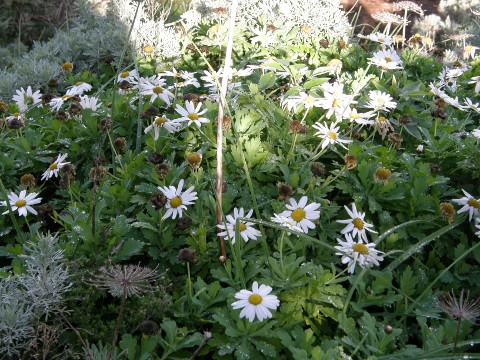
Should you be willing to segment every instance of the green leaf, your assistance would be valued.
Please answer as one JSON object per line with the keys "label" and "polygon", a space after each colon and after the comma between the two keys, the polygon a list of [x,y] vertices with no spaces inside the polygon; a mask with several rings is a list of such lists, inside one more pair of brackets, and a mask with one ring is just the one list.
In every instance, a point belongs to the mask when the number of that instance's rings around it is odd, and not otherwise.
{"label": "green leaf", "polygon": [[115,262],[120,262],[128,259],[138,254],[142,251],[144,244],[143,242],[133,239],[127,239],[123,244],[120,250],[115,254],[113,258]]}
{"label": "green leaf", "polygon": [[276,76],[274,72],[268,72],[266,73],[260,77],[259,81],[259,85],[262,90],[268,89],[274,85],[276,80]]}
{"label": "green leaf", "polygon": [[137,341],[131,334],[124,334],[121,341],[120,340],[119,345],[122,350],[126,350],[127,354],[129,360],[134,360],[135,358],[136,353]]}

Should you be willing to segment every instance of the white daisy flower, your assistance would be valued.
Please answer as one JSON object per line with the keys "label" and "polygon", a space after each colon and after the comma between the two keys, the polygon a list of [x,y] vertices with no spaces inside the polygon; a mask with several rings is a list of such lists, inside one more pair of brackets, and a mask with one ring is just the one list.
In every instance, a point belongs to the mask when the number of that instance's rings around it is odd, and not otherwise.
{"label": "white daisy flower", "polygon": [[[219,233],[216,235],[226,237],[231,240],[231,244],[235,244],[235,230],[236,222],[237,218],[251,218],[253,212],[252,208],[245,216],[243,207],[239,209],[235,208],[234,209],[233,217],[232,215],[227,215],[226,218],[227,222],[226,225],[217,225],[218,228],[225,231]],[[248,243],[248,239],[255,240],[262,235],[257,229],[253,228],[253,223],[240,220],[239,224],[239,228],[240,234],[244,241]]]}
{"label": "white daisy flower", "polygon": [[289,96],[283,99],[281,103],[282,106],[287,108],[290,111],[297,111],[297,108],[301,105],[303,105],[305,109],[309,109],[313,107],[320,107],[321,105],[320,101],[321,99],[308,94],[305,92],[301,92],[297,95]]}
{"label": "white daisy flower", "polygon": [[366,232],[367,229],[369,232],[378,233],[372,230],[373,225],[369,224],[364,221],[365,213],[358,212],[355,203],[352,203],[352,211],[346,205],[344,207],[351,219],[341,220],[337,220],[338,223],[347,224],[347,226],[340,232],[343,234],[351,233],[353,237],[358,236],[358,241],[362,243],[362,239],[366,243],[368,242]]}
{"label": "white daisy flower", "polygon": [[371,111],[364,113],[358,113],[357,109],[356,108],[352,108],[348,107],[345,111],[342,118],[349,119],[350,122],[354,122],[358,124],[365,125],[372,125],[375,123],[374,120],[368,120],[376,114],[372,111]]}
{"label": "white daisy flower", "polygon": [[[31,206],[41,203],[42,198],[36,198],[39,193],[31,193],[26,196],[26,190],[22,190],[18,196],[13,192],[8,195],[9,203],[11,207],[12,211],[18,210],[19,216],[27,216],[28,212],[33,213],[31,214],[38,215],[37,211]],[[1,201],[0,205],[7,206],[6,201]],[[8,210],[4,212],[3,211],[2,215],[8,214]]]}
{"label": "white daisy flower", "polygon": [[123,81],[127,81],[132,84],[137,84],[138,82],[138,80],[137,80],[139,76],[137,71],[138,70],[134,69],[130,71],[125,71],[119,74],[117,78],[117,82],[119,83]]}
{"label": "white daisy flower", "polygon": [[277,223],[278,223],[284,227],[285,227],[294,231],[300,232],[303,233],[303,229],[298,226],[296,226],[294,220],[289,217],[283,216],[278,214],[274,214],[274,217],[271,217],[271,221]]}
{"label": "white daisy flower", "polygon": [[380,91],[370,91],[369,94],[370,101],[367,103],[367,107],[371,108],[375,111],[390,111],[390,109],[394,109],[396,107],[397,103],[393,101],[392,102],[393,98],[388,94]]}
{"label": "white daisy flower", "polygon": [[366,36],[362,35],[358,35],[359,37],[367,39],[376,42],[380,43],[383,46],[390,46],[393,44],[393,40],[391,36],[378,32],[377,33],[373,33]]}
{"label": "white daisy flower", "polygon": [[325,149],[329,145],[338,144],[344,148],[347,149],[343,144],[352,142],[352,140],[341,139],[338,132],[340,127],[335,127],[335,123],[331,123],[329,128],[326,123],[322,124],[318,122],[313,125],[314,128],[320,130],[314,134],[321,138],[322,138],[322,149]]}
{"label": "white daisy flower", "polygon": [[334,247],[338,250],[343,252],[335,255],[342,255],[341,262],[344,264],[348,264],[348,273],[353,274],[357,263],[363,268],[374,265],[378,266],[380,261],[383,261],[382,252],[375,249],[375,243],[370,243],[354,242],[351,235],[347,233],[345,236],[346,241],[342,241],[342,239],[337,238],[339,245]]}
{"label": "white daisy flower", "polygon": [[272,31],[268,30],[265,24],[262,29],[251,29],[251,30],[256,36],[255,36],[250,39],[251,43],[254,43],[259,42],[262,47],[267,47],[272,44],[278,43],[278,40],[276,40],[275,36]]}
{"label": "white daisy flower", "polygon": [[42,175],[41,180],[45,181],[45,180],[49,179],[53,176],[58,177],[58,173],[61,168],[66,164],[70,164],[70,162],[64,162],[68,155],[69,154],[59,154],[56,159]]}
{"label": "white daisy flower", "polygon": [[235,298],[239,300],[231,304],[231,305],[234,310],[241,309],[240,318],[246,317],[252,323],[256,316],[261,323],[266,318],[271,318],[272,314],[269,309],[276,310],[281,303],[275,295],[269,295],[272,290],[271,286],[264,285],[260,285],[255,281],[252,286],[252,291],[246,290],[245,289],[235,294]]}
{"label": "white daisy flower", "polygon": [[81,95],[85,92],[87,92],[91,90],[92,89],[92,85],[89,84],[84,82],[77,82],[76,84],[69,88],[68,92],[66,93],[72,96],[75,95]]}
{"label": "white daisy flower", "polygon": [[33,92],[31,86],[27,86],[29,87],[25,91],[23,87],[19,90],[16,90],[16,95],[13,96],[12,99],[17,105],[20,111],[20,112],[24,112],[28,110],[28,107],[36,104],[42,101],[40,90]]}
{"label": "white daisy flower", "polygon": [[90,109],[93,111],[95,111],[100,107],[99,98],[98,98],[94,96],[89,96],[91,97],[84,95],[86,96],[80,96],[80,100],[79,104],[81,105],[83,109]]}
{"label": "white daisy flower", "polygon": [[67,93],[61,97],[54,98],[49,102],[50,110],[55,111],[59,111],[62,106],[71,96],[71,95]]}
{"label": "white daisy flower", "polygon": [[402,69],[402,61],[396,52],[396,51],[390,48],[386,48],[374,53],[372,58],[369,59],[369,63],[375,65],[381,69],[381,70],[385,70]]}
{"label": "white daisy flower", "polygon": [[223,68],[221,68],[217,71],[214,71],[210,72],[206,70],[203,71],[205,75],[200,78],[202,80],[206,82],[205,87],[210,87],[215,86],[215,88],[218,81],[219,85],[221,83],[221,79],[223,75]]}
{"label": "white daisy flower", "polygon": [[315,224],[311,220],[319,219],[320,215],[320,211],[317,210],[321,205],[317,203],[312,203],[307,205],[308,200],[308,196],[304,196],[297,202],[294,198],[290,198],[289,202],[286,206],[288,210],[286,210],[278,215],[289,218],[293,221],[293,225],[302,228],[303,232],[307,233],[309,229],[315,229]]}
{"label": "white daisy flower", "polygon": [[465,111],[466,107],[460,104],[458,97],[453,98],[449,96],[447,96],[443,98],[444,101],[450,105],[462,111]]}
{"label": "white daisy flower", "polygon": [[152,130],[153,128],[154,132],[154,138],[155,142],[158,139],[160,130],[163,126],[168,133],[173,133],[179,131],[181,124],[182,123],[176,120],[170,120],[164,116],[157,116],[152,123],[152,124],[145,128],[144,132],[145,134]]}
{"label": "white daisy flower", "polygon": [[166,86],[165,80],[158,76],[154,76],[149,78],[140,78],[139,80],[138,87],[141,95],[150,95],[150,103],[153,103],[157,98],[169,105],[171,104],[171,101],[174,97],[173,93],[172,93],[164,87]]}
{"label": "white daisy flower", "polygon": [[478,113],[480,113],[480,107],[479,103],[473,103],[473,102],[469,97],[465,98],[465,108],[469,108],[473,110]]}
{"label": "white daisy flower", "polygon": [[170,186],[158,187],[159,190],[166,196],[168,201],[165,206],[167,210],[165,214],[162,218],[163,219],[170,217],[175,220],[177,214],[180,219],[182,216],[182,210],[186,210],[186,205],[192,205],[195,201],[197,199],[196,192],[193,191],[194,187],[192,186],[182,193],[182,189],[184,184],[184,180],[182,178],[179,182],[178,187]]}
{"label": "white daisy flower", "polygon": [[462,193],[463,192],[465,196],[459,199],[453,199],[452,201],[458,204],[463,206],[457,213],[459,214],[468,211],[469,213],[469,221],[471,221],[474,216],[477,217],[480,215],[480,200],[475,198],[467,192],[466,191],[462,189]]}
{"label": "white daisy flower", "polygon": [[480,129],[475,129],[471,131],[471,134],[477,138],[480,139]]}
{"label": "white daisy flower", "polygon": [[188,126],[193,122],[199,127],[201,127],[201,124],[210,122],[211,121],[207,118],[199,116],[207,112],[207,109],[200,111],[202,104],[200,101],[195,108],[194,102],[186,100],[185,103],[185,108],[177,104],[175,109],[182,117],[176,120],[183,121],[188,121]]}
{"label": "white daisy flower", "polygon": [[475,84],[475,93],[480,93],[480,76],[474,76],[476,77],[472,77],[468,83],[471,84]]}

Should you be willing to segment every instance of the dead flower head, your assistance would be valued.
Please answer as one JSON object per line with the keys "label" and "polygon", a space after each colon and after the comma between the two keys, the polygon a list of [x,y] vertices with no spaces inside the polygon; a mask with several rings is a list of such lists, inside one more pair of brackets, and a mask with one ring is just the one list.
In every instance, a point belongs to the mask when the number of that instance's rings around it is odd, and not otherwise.
{"label": "dead flower head", "polygon": [[154,269],[152,269],[136,265],[113,265],[106,267],[101,267],[98,274],[87,282],[99,288],[107,289],[113,296],[120,297],[128,297],[133,295],[138,296],[145,292],[154,290],[157,288],[151,284],[159,279],[159,277]]}
{"label": "dead flower head", "polygon": [[453,318],[460,320],[467,320],[473,322],[480,316],[480,296],[473,299],[469,299],[469,292],[465,293],[463,289],[462,289],[458,298],[455,295],[454,291],[448,292],[442,292],[439,296],[439,303],[443,311]]}

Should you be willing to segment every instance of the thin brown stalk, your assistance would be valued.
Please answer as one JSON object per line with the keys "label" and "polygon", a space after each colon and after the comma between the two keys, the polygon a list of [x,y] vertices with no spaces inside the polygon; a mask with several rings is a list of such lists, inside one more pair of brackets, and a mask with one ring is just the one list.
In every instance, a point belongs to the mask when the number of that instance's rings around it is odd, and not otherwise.
{"label": "thin brown stalk", "polygon": [[[216,216],[217,224],[219,225],[223,224],[222,209],[222,193],[223,171],[223,121],[226,105],[226,97],[229,73],[231,68],[231,60],[233,44],[233,38],[235,26],[235,19],[238,1],[239,0],[234,0],[231,9],[227,44],[224,64],[224,68],[220,94],[217,130],[217,158],[216,181],[216,195],[217,199]],[[218,239],[220,258],[219,256],[220,262],[224,263],[226,260],[226,256],[224,238],[218,235]]]}

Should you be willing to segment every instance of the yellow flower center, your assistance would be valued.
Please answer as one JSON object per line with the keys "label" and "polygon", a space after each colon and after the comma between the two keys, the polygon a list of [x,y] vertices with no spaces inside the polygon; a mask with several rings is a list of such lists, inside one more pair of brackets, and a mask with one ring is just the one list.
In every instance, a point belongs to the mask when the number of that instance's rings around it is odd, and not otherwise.
{"label": "yellow flower center", "polygon": [[352,222],[355,227],[359,230],[363,230],[364,226],[364,222],[359,218],[354,218]]}
{"label": "yellow flower center", "polygon": [[162,87],[156,86],[158,87],[155,87],[152,89],[153,93],[158,94],[159,94],[163,93],[164,89]]}
{"label": "yellow flower center", "polygon": [[262,303],[262,296],[257,294],[252,294],[249,298],[248,300],[250,304],[254,305],[258,305]]}
{"label": "yellow flower center", "polygon": [[199,118],[198,114],[194,113],[189,113],[188,118],[191,120],[198,120]]}
{"label": "yellow flower center", "polygon": [[202,161],[202,157],[201,154],[195,152],[190,154],[187,157],[187,161],[191,164],[198,164]]}
{"label": "yellow flower center", "polygon": [[[239,231],[242,232],[246,230],[246,225],[244,223],[240,222],[239,225]],[[236,230],[235,226],[234,225],[234,230]]]}
{"label": "yellow flower center", "polygon": [[66,94],[62,96],[62,100],[67,100],[70,96]]}
{"label": "yellow flower center", "polygon": [[12,115],[15,117],[19,117],[21,114],[17,112]]}
{"label": "yellow flower center", "polygon": [[369,250],[367,246],[361,243],[355,243],[352,247],[354,251],[358,253],[363,255],[367,255],[369,252]]}
{"label": "yellow flower center", "polygon": [[378,38],[378,41],[381,43],[385,42],[385,39],[381,38]]}
{"label": "yellow flower center", "polygon": [[315,98],[314,98],[310,96],[306,97],[308,98],[305,98],[304,102],[307,103],[313,103],[315,102]]}
{"label": "yellow flower center", "polygon": [[334,99],[332,105],[332,107],[341,107],[341,101],[338,99]]}
{"label": "yellow flower center", "polygon": [[391,171],[389,169],[382,167],[381,167],[376,170],[375,175],[377,178],[384,181],[389,179],[391,175]]}
{"label": "yellow flower center", "polygon": [[328,133],[328,137],[329,137],[334,140],[338,139],[337,138],[337,134],[335,132],[331,131]]}
{"label": "yellow flower center", "polygon": [[53,163],[49,166],[49,170],[53,170],[57,169],[57,163]]}
{"label": "yellow flower center", "polygon": [[182,205],[182,199],[178,196],[173,198],[170,201],[170,206],[173,208],[177,208]]}
{"label": "yellow flower center", "polygon": [[480,204],[479,201],[473,198],[470,198],[467,203],[470,206],[476,209],[479,209],[480,208]]}
{"label": "yellow flower center", "polygon": [[155,124],[159,126],[160,126],[167,122],[167,119],[164,117],[157,117],[155,120]]}
{"label": "yellow flower center", "polygon": [[27,203],[26,200],[19,200],[15,202],[15,206],[19,207],[18,208],[26,206]]}
{"label": "yellow flower center", "polygon": [[382,104],[385,104],[386,100],[382,98],[378,98],[377,101]]}
{"label": "yellow flower center", "polygon": [[151,53],[155,50],[154,49],[151,45],[146,45],[145,47],[144,45],[143,51],[146,53]]}
{"label": "yellow flower center", "polygon": [[359,113],[351,113],[350,116],[350,118],[355,119],[359,119],[360,117],[361,116],[357,114]]}
{"label": "yellow flower center", "polygon": [[291,216],[294,221],[299,222],[305,218],[306,214],[306,213],[303,209],[299,208],[292,212]]}
{"label": "yellow flower center", "polygon": [[129,76],[129,73],[127,72],[122,72],[120,75],[121,78],[125,78]]}
{"label": "yellow flower center", "polygon": [[61,69],[64,71],[71,71],[73,68],[73,64],[69,62],[67,62],[61,65]]}
{"label": "yellow flower center", "polygon": [[74,85],[77,86],[79,86],[83,84],[83,82],[78,82]]}
{"label": "yellow flower center", "polygon": [[391,62],[393,60],[389,57],[385,57],[385,61],[387,62]]}

